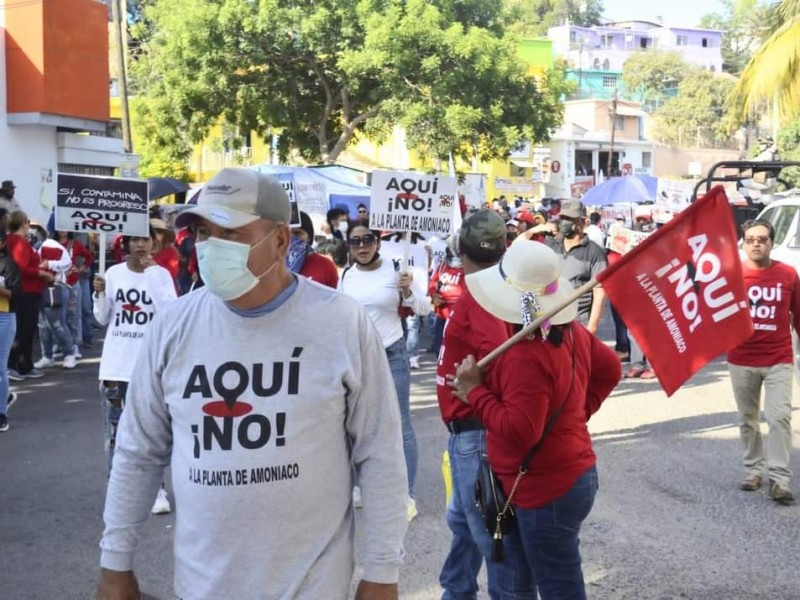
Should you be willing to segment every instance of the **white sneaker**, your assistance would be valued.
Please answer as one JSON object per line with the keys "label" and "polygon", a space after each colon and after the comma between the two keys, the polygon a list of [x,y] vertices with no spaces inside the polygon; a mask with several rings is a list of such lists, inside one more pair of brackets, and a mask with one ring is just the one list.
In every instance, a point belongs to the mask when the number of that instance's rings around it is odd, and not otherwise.
{"label": "white sneaker", "polygon": [[64,357],[62,365],[64,369],[72,369],[76,367],[77,363],[76,357],[73,355],[69,355]]}
{"label": "white sneaker", "polygon": [[409,358],[409,364],[411,369],[418,369],[420,368],[418,356],[414,356]]}
{"label": "white sneaker", "polygon": [[77,344],[73,346],[73,355],[76,359],[80,359],[82,358],[82,354],[78,345]]}
{"label": "white sneaker", "polygon": [[171,507],[167,496],[166,489],[160,488],[151,510],[152,514],[169,514],[171,511]]}
{"label": "white sneaker", "polygon": [[411,522],[418,514],[418,512],[414,498],[409,497],[407,505],[407,513],[408,521]]}
{"label": "white sneaker", "polygon": [[363,507],[362,498],[361,487],[357,485],[353,487],[352,494],[352,500],[354,508],[358,509]]}
{"label": "white sneaker", "polygon": [[39,369],[49,368],[55,366],[55,361],[51,358],[44,356],[42,358],[34,363],[34,368]]}

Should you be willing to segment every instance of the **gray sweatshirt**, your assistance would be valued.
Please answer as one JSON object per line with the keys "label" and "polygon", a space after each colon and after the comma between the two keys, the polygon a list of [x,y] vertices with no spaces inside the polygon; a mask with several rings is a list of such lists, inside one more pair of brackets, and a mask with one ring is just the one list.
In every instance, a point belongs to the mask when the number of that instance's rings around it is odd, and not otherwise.
{"label": "gray sweatshirt", "polygon": [[296,292],[275,311],[252,319],[238,316],[205,289],[174,301],[156,315],[135,367],[119,429],[105,506],[101,566],[119,571],[132,570],[141,530],[167,465],[171,465],[176,511],[175,550],[175,591],[183,600],[222,599],[347,598],[354,567],[351,461],[359,475],[363,501],[360,518],[364,533],[364,580],[382,583],[396,583],[403,554],[402,540],[406,530],[407,484],[397,400],[383,345],[368,317],[355,300],[300,277]]}

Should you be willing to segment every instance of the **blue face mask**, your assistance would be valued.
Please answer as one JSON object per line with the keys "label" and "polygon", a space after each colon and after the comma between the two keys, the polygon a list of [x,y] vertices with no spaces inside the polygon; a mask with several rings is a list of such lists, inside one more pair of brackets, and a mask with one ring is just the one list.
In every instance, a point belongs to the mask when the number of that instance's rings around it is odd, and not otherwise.
{"label": "blue face mask", "polygon": [[280,261],[276,260],[265,272],[256,277],[247,267],[250,251],[258,246],[270,237],[277,230],[273,230],[253,246],[247,244],[210,237],[207,241],[197,242],[196,247],[200,275],[206,287],[213,293],[225,301],[229,301],[239,298],[253,289],[258,285],[259,280],[271,272]]}

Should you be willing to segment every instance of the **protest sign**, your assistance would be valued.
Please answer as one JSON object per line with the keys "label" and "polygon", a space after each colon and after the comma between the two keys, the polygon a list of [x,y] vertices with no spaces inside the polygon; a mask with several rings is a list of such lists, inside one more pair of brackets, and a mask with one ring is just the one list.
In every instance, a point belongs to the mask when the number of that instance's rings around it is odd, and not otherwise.
{"label": "protest sign", "polygon": [[711,360],[741,343],[751,335],[753,328],[738,250],[736,231],[723,187],[717,186],[622,258],[597,277],[606,293],[649,359],[664,390],[671,395],[690,377]]}
{"label": "protest sign", "polygon": [[83,233],[117,234],[137,236],[149,236],[148,192],[148,181],[141,180],[58,173],[55,218],[56,230]]}
{"label": "protest sign", "polygon": [[299,212],[294,175],[293,173],[277,173],[277,177],[287,194],[289,198],[291,210],[290,223],[288,224],[292,227],[300,227],[301,223]]}
{"label": "protest sign", "polygon": [[655,203],[653,212],[655,221],[661,223],[665,223],[690,206],[693,189],[693,184],[690,182],[658,178]]}
{"label": "protest sign", "polygon": [[621,255],[625,255],[647,238],[651,233],[645,232],[635,231],[617,222],[613,222],[610,226],[607,233],[608,239],[608,249]]}
{"label": "protest sign", "polygon": [[373,171],[372,178],[369,229],[400,232],[429,232],[444,236],[451,232],[453,208],[458,203],[457,192],[457,180],[453,177],[426,174],[408,171]]}

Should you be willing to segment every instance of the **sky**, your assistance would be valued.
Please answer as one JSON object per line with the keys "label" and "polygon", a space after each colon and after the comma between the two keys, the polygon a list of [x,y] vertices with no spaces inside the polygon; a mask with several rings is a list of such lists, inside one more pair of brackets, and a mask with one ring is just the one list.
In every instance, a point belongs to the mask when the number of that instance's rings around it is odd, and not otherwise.
{"label": "sky", "polygon": [[630,0],[604,0],[605,12],[605,17],[614,20],[638,20],[655,21],[657,16],[663,17],[665,25],[697,26],[701,17],[709,12],[720,12],[721,6],[717,0],[664,0],[660,2],[650,1],[631,2]]}

